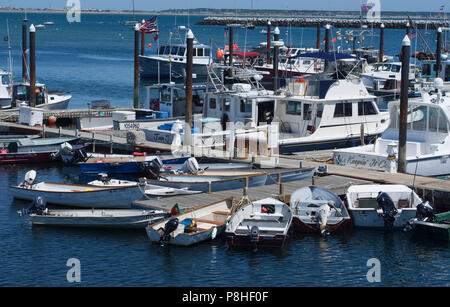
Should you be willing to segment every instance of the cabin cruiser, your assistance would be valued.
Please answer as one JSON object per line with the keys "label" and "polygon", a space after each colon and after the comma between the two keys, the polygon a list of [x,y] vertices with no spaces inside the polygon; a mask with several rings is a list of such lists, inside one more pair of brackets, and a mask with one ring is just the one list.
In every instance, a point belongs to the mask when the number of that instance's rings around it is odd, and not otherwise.
{"label": "cabin cruiser", "polygon": [[11,108],[12,96],[12,86],[13,78],[11,73],[3,70],[0,70],[0,82],[1,80],[0,87],[0,109],[4,109]]}
{"label": "cabin cruiser", "polygon": [[[391,87],[399,90],[399,85],[401,78],[401,74],[402,66],[401,62],[391,62],[389,63],[379,63],[373,64],[371,70],[361,74],[362,80],[367,89],[370,91],[378,90],[383,88],[386,89],[386,84],[387,80],[393,80]],[[409,78],[410,82],[415,80],[415,65],[410,63],[409,74]]]}
{"label": "cabin cruiser", "polygon": [[[156,54],[144,55],[139,55],[140,69],[140,76],[147,78],[157,78],[155,77],[168,78],[172,77],[179,78],[184,78],[187,58],[187,47],[185,41],[180,39],[180,43],[170,43],[159,46]],[[210,60],[211,50],[209,46],[199,43],[194,37],[193,54],[193,74],[197,77],[205,77],[208,75],[207,70],[207,65],[210,64]]]}
{"label": "cabin cruiser", "polygon": [[[450,142],[449,138],[450,98],[449,93],[442,93],[443,82],[438,77],[435,81],[435,86],[438,90],[438,94],[421,93],[421,98],[409,100],[408,105],[406,150],[406,173],[415,174],[425,176],[437,176],[450,174]],[[347,149],[335,150],[333,154],[335,164],[346,165],[361,168],[366,168],[397,173],[397,167],[399,135],[399,117],[400,101],[389,102],[390,126],[373,144]]]}
{"label": "cabin cruiser", "polygon": [[[36,91],[36,107],[41,108],[45,110],[54,110],[67,109],[69,103],[72,96],[63,94],[61,95],[54,93],[49,92],[46,86],[40,83],[36,83],[35,87]],[[22,103],[29,104],[30,96],[30,83],[18,83],[13,85],[12,96],[12,107],[18,107]]]}

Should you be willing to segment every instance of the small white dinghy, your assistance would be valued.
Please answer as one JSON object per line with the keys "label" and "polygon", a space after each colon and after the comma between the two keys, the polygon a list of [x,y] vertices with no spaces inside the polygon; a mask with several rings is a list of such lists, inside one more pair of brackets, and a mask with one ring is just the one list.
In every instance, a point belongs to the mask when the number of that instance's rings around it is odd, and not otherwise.
{"label": "small white dinghy", "polygon": [[158,242],[162,245],[171,244],[173,245],[188,246],[208,240],[215,239],[217,235],[223,233],[226,221],[229,215],[233,202],[233,198],[229,198],[192,208],[187,212],[173,216],[171,219],[149,225],[146,229],[148,236],[152,242]]}
{"label": "small white dinghy", "polygon": [[248,203],[237,209],[227,224],[225,231],[228,243],[230,247],[252,247],[256,249],[260,247],[282,247],[285,242],[293,219],[293,215],[289,205],[272,198],[266,198],[261,200]]}
{"label": "small white dinghy", "polygon": [[150,223],[154,223],[168,216],[168,213],[160,210],[145,210],[123,209],[80,209],[58,210],[49,209],[45,207],[46,203],[42,197],[38,196],[31,207],[22,213],[26,214],[29,213],[31,224],[36,225],[56,226],[67,227],[102,228],[140,229],[144,229]]}
{"label": "small white dinghy", "polygon": [[[149,184],[145,184],[145,186],[141,185],[141,192],[148,196],[158,197],[180,195],[190,195],[194,194],[203,193],[200,191],[193,191],[186,188],[182,188],[180,189],[161,186]],[[133,181],[121,180],[117,179],[113,179],[109,178],[107,174],[103,173],[98,174],[100,179],[92,181],[88,183],[89,185],[100,186],[118,187],[123,186],[136,186],[140,183]]]}
{"label": "small white dinghy", "polygon": [[36,173],[33,169],[25,175],[25,180],[17,186],[10,186],[10,191],[14,198],[32,201],[38,196],[43,197],[47,203],[65,206],[91,208],[131,208],[132,202],[142,198],[142,194],[140,190],[140,184],[136,184],[131,186],[101,186],[74,184],[57,183],[47,182],[34,183],[36,177]]}

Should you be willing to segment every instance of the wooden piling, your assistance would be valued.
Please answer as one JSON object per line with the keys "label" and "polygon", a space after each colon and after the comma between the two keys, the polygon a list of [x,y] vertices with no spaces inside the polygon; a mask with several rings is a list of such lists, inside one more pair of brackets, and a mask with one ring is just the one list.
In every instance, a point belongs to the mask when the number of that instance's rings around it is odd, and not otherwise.
{"label": "wooden piling", "polygon": [[316,38],[316,48],[320,50],[320,43],[321,43],[320,39],[321,27],[320,23],[317,23]]}
{"label": "wooden piling", "polygon": [[233,26],[229,26],[229,59],[228,57],[230,69],[229,72],[229,76],[232,77],[233,72],[232,68],[233,64],[233,56],[234,52],[233,48],[234,40],[234,30]]}
{"label": "wooden piling", "polygon": [[437,36],[436,55],[436,78],[440,77],[441,69],[441,49],[442,41],[441,43],[442,37],[442,29],[439,27],[437,30]]}
{"label": "wooden piling", "polygon": [[384,54],[384,25],[383,22],[380,26],[380,34],[379,49],[378,58],[378,62],[383,62]]}
{"label": "wooden piling", "polygon": [[95,132],[96,131],[92,132],[92,139],[93,143],[92,145],[92,149],[95,154],[96,150],[96,143]]}
{"label": "wooden piling", "polygon": [[270,19],[267,24],[267,44],[266,63],[269,64],[271,63],[271,24]]}
{"label": "wooden piling", "polygon": [[[331,27],[328,23],[325,27],[325,52],[327,52],[327,54],[330,50],[330,29]],[[329,63],[326,59],[325,61],[325,71],[327,71],[329,66]]]}
{"label": "wooden piling", "polygon": [[364,134],[365,136],[364,128],[364,124],[362,123],[360,127],[360,139],[361,145],[365,145],[365,139]]}
{"label": "wooden piling", "polygon": [[27,59],[28,61],[27,52],[27,20],[28,19],[24,18],[22,28],[22,81],[26,81],[28,73],[27,70]]}
{"label": "wooden piling", "polygon": [[113,151],[113,144],[114,146],[113,139],[113,135],[110,135],[110,152],[112,155]]}
{"label": "wooden piling", "polygon": [[30,39],[30,97],[29,106],[31,107],[35,107],[36,105],[36,89],[35,85],[36,81],[36,76],[35,55],[35,46],[36,42],[35,38],[36,30],[33,24],[30,27],[29,31]]}
{"label": "wooden piling", "polygon": [[184,141],[184,146],[191,146],[191,135],[192,113],[192,84],[193,62],[193,44],[194,36],[190,28],[186,36],[186,43],[187,47],[186,54],[187,55],[186,62],[186,68],[185,91],[186,101],[185,108],[186,106],[185,113],[185,118]]}
{"label": "wooden piling", "polygon": [[397,168],[398,172],[402,173],[406,173],[406,151],[407,129],[408,100],[409,76],[410,50],[410,40],[406,34],[402,42],[401,60],[402,64],[401,77],[400,104],[399,136],[398,160],[398,164]]}
{"label": "wooden piling", "polygon": [[[145,31],[142,30],[141,33],[141,53],[140,51],[141,56],[144,56],[145,52]],[[142,26],[145,22],[145,20],[142,20]]]}
{"label": "wooden piling", "polygon": [[136,24],[134,29],[135,35],[134,57],[134,108],[138,109],[139,105],[139,24]]}

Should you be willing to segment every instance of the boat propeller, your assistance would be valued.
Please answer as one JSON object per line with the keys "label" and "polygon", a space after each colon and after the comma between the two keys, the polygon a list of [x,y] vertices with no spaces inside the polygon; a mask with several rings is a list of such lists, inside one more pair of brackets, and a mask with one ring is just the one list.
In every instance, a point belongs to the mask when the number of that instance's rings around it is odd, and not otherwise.
{"label": "boat propeller", "polygon": [[395,219],[395,217],[398,212],[398,211],[395,207],[394,203],[392,199],[388,194],[384,192],[380,192],[378,196],[377,197],[378,208],[381,208],[382,212],[380,215],[381,215],[384,221],[385,230],[386,229],[392,229],[394,225]]}

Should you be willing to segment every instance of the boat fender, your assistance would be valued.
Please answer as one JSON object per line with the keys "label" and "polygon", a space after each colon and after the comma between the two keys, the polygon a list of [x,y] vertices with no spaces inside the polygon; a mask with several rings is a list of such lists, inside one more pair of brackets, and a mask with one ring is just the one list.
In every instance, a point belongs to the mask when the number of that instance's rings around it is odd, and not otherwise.
{"label": "boat fender", "polygon": [[160,238],[159,242],[162,244],[169,242],[170,238],[170,234],[177,229],[179,222],[178,218],[172,218],[174,219],[170,219],[165,225],[163,234]]}
{"label": "boat fender", "polygon": [[382,213],[380,214],[384,221],[384,225],[386,229],[392,229],[393,226],[395,221],[395,217],[398,212],[391,197],[386,193],[384,192],[380,192],[377,198],[378,208],[382,210]]}
{"label": "boat fender", "polygon": [[211,240],[214,240],[216,237],[217,233],[217,229],[215,226],[211,231]]}

